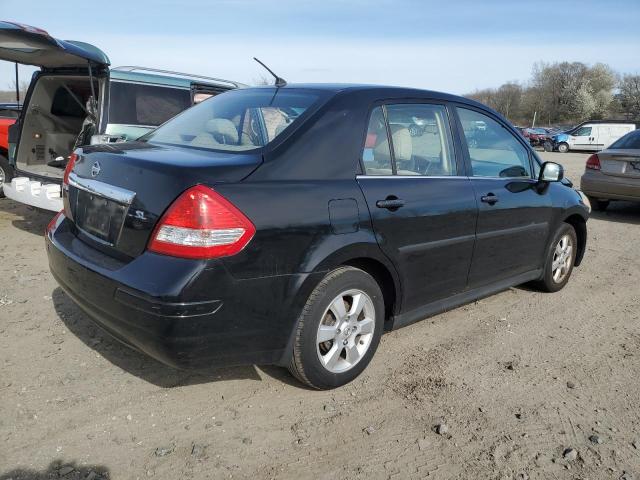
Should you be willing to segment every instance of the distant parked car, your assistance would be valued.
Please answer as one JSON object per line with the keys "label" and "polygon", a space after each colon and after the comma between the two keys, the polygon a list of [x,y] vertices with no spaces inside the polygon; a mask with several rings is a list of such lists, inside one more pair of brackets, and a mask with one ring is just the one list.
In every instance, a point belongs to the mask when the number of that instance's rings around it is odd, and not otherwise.
{"label": "distant parked car", "polygon": [[0,60],[4,60],[42,67],[32,78],[23,109],[16,122],[9,130],[8,160],[14,171],[13,178],[5,177],[3,187],[6,196],[16,201],[51,211],[60,211],[62,207],[61,187],[64,169],[70,154],[79,146],[101,143],[114,143],[138,138],[205,97],[215,95],[241,86],[231,81],[138,67],[109,68],[110,62],[106,54],[96,47],[87,43],[55,39],[42,29],[9,22],[0,22]]}
{"label": "distant parked car", "polygon": [[581,179],[581,189],[589,197],[594,210],[605,210],[609,204],[611,200],[617,200],[640,201],[640,130],[635,130],[622,137],[606,149],[590,156],[586,163],[585,172]]}
{"label": "distant parked car", "polygon": [[636,124],[627,122],[609,121],[595,121],[583,122],[569,131],[553,135],[544,145],[545,150],[565,153],[571,150],[582,151],[598,151],[606,148],[614,142],[629,132],[636,129]]}
{"label": "distant parked car", "polygon": [[0,103],[0,198],[4,196],[2,186],[5,181],[9,180],[12,176],[13,169],[9,163],[8,158],[8,148],[9,150],[8,133],[9,127],[14,124],[21,110],[21,105],[17,103]]}
{"label": "distant parked car", "polygon": [[524,129],[523,134],[529,141],[532,146],[541,146],[549,139],[550,133],[549,129],[541,127],[532,127]]}

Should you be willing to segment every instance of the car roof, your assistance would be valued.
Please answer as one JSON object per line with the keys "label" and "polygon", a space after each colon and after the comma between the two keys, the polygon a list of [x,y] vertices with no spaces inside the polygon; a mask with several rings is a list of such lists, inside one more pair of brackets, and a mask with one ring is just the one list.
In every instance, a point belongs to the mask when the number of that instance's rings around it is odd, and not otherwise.
{"label": "car roof", "polygon": [[0,103],[0,109],[11,109],[20,110],[22,107],[22,105],[17,103]]}
{"label": "car roof", "polygon": [[[487,106],[471,99],[455,95],[437,91],[406,87],[366,84],[332,83],[299,83],[297,84],[288,84],[280,88],[285,90],[304,89],[335,93],[366,92],[381,99],[391,99],[410,98],[417,99],[424,98],[463,103],[481,108],[486,110],[490,110]],[[269,89],[276,90],[274,85],[260,86],[250,88]]]}

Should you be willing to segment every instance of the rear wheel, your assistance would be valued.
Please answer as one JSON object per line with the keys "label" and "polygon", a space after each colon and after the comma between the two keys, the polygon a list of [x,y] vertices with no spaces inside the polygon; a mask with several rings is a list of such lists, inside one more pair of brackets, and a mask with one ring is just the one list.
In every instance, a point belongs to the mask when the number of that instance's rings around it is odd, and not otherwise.
{"label": "rear wheel", "polygon": [[367,367],[377,348],[384,327],[384,310],[383,295],[377,282],[367,272],[351,267],[341,267],[328,274],[312,292],[303,310],[296,328],[292,358],[289,367],[290,372],[303,383],[318,389],[327,389],[339,387],[353,380]]}
{"label": "rear wheel", "polygon": [[10,182],[13,177],[13,169],[6,158],[0,154],[0,198],[5,197],[3,190],[3,184]]}
{"label": "rear wheel", "polygon": [[609,205],[610,201],[609,200],[601,199],[590,197],[588,197],[593,210],[596,211],[605,211]]}
{"label": "rear wheel", "polygon": [[558,291],[564,287],[570,278],[573,268],[577,251],[577,237],[574,228],[570,225],[565,223],[557,231],[548,249],[543,278],[538,282],[538,286],[543,290],[549,292],[554,292]]}
{"label": "rear wheel", "polygon": [[561,153],[565,153],[569,152],[569,146],[567,143],[563,142],[558,145],[558,151]]}

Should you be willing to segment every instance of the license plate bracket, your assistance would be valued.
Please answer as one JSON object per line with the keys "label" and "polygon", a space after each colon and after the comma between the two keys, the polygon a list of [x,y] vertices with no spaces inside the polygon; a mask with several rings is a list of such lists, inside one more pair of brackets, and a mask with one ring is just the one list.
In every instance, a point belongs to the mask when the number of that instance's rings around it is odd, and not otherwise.
{"label": "license plate bracket", "polygon": [[86,233],[112,246],[116,244],[122,228],[128,206],[114,201],[93,193],[78,189],[77,194],[77,200],[74,218],[77,227]]}

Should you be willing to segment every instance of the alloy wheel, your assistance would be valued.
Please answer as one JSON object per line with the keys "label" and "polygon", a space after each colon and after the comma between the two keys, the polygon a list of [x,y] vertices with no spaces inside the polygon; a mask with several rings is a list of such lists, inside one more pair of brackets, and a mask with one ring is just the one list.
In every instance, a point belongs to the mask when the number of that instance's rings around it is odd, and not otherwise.
{"label": "alloy wheel", "polygon": [[333,373],[342,373],[351,369],[365,356],[371,344],[375,328],[375,310],[372,300],[364,291],[353,289],[344,292],[335,297],[325,311],[319,325],[316,340],[318,358],[325,369]]}
{"label": "alloy wheel", "polygon": [[569,235],[566,234],[561,237],[556,246],[554,251],[552,263],[552,278],[555,283],[560,283],[565,279],[571,268],[571,264],[573,260],[573,241]]}

